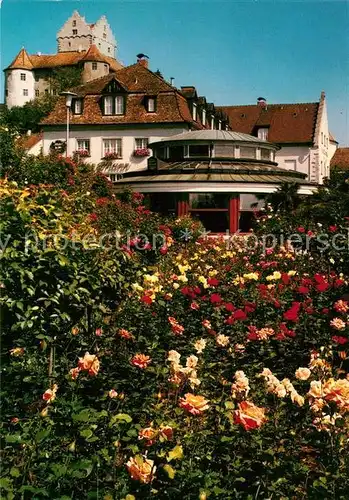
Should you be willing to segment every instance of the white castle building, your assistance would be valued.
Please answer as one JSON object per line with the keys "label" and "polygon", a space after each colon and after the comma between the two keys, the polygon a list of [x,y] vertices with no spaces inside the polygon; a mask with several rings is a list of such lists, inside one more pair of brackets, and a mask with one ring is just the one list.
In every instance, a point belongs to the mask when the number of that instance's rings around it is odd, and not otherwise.
{"label": "white castle building", "polygon": [[82,79],[84,83],[120,69],[122,65],[116,60],[116,40],[105,16],[101,17],[96,23],[90,24],[75,10],[72,15],[64,24],[57,34],[57,53],[48,55],[40,53],[29,55],[23,47],[12,62],[5,70],[5,103],[9,109],[14,106],[22,106],[27,102],[44,94],[55,94],[55,89],[53,83],[54,70],[58,68],[71,67],[82,68]]}

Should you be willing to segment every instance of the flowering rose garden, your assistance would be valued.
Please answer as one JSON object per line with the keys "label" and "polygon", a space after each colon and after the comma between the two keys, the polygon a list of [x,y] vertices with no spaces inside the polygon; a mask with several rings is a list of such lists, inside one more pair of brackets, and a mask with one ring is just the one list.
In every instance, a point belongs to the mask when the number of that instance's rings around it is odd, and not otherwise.
{"label": "flowering rose garden", "polygon": [[[291,212],[271,209],[260,215],[254,233],[260,244],[250,246],[245,236],[229,240],[200,237],[200,224],[187,218],[166,220],[148,211],[141,195],[125,193],[117,199],[104,175],[90,171],[81,158],[25,159],[12,150],[8,158],[10,167],[0,185],[2,266],[1,288],[2,354],[2,439],[1,498],[8,499],[176,499],[348,499],[349,486],[349,336],[348,247],[332,245],[323,249],[316,238],[320,230],[330,238],[349,232],[348,174],[335,174],[335,183],[313,197],[312,210],[305,200]],[[263,234],[285,235],[284,243],[270,246]],[[299,245],[308,244],[307,252],[291,244],[289,234],[297,233]],[[30,178],[23,178],[23,162],[30,163]],[[54,171],[55,185],[49,183]]]}

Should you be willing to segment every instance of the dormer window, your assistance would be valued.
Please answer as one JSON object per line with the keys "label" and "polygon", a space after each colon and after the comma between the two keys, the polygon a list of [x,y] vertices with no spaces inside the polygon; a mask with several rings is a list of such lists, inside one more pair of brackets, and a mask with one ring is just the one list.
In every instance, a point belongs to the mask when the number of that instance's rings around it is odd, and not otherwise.
{"label": "dormer window", "polygon": [[214,115],[211,115],[211,130],[215,129],[214,128],[214,121],[215,123]]}
{"label": "dormer window", "polygon": [[204,108],[202,111],[202,125],[205,126],[206,124],[206,111]]}
{"label": "dormer window", "polygon": [[103,104],[104,106],[104,115],[122,115],[124,114],[125,102],[124,96],[106,96],[105,95]]}
{"label": "dormer window", "polygon": [[260,140],[268,141],[268,128],[259,128],[258,131],[257,135]]}
{"label": "dormer window", "polygon": [[145,103],[147,112],[151,113],[156,111],[156,98],[154,97],[147,97],[146,101]]}
{"label": "dormer window", "polygon": [[82,113],[83,102],[82,99],[74,99],[72,103],[72,109],[74,114],[77,115],[81,115]]}
{"label": "dormer window", "polygon": [[197,106],[194,102],[192,105],[192,116],[194,121],[198,120],[197,119]]}

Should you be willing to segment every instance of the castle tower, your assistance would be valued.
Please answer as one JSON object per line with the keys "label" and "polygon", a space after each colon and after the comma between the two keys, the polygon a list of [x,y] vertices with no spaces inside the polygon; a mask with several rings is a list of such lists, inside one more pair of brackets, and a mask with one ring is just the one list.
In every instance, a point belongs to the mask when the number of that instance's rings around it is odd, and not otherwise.
{"label": "castle tower", "polygon": [[58,52],[87,51],[91,45],[95,44],[102,54],[115,58],[116,42],[113,34],[105,16],[102,16],[96,23],[92,24],[87,23],[84,17],[81,16],[78,11],[74,11],[72,15],[65,23],[61,29],[57,32],[57,40]]}
{"label": "castle tower", "polygon": [[83,68],[82,78],[84,83],[103,76],[109,74],[109,70],[110,66],[106,58],[101,53],[95,45],[91,45],[86,55],[82,58]]}
{"label": "castle tower", "polygon": [[5,101],[8,108],[15,106],[22,106],[27,102],[35,98],[35,89],[34,91],[35,80],[33,72],[33,65],[28,54],[24,48],[22,48],[11,64],[5,69]]}

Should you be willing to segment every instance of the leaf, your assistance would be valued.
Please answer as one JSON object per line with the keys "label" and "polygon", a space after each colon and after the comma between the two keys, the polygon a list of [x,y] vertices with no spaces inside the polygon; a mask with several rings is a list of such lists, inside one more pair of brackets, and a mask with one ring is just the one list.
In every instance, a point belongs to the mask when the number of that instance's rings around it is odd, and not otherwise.
{"label": "leaf", "polygon": [[14,435],[9,435],[5,436],[5,441],[8,443],[17,443],[21,442],[21,435],[19,434],[12,434]]}
{"label": "leaf", "polygon": [[86,422],[88,421],[90,417],[90,413],[88,409],[84,409],[79,413],[77,414],[73,414],[72,417],[73,420],[82,422]]}
{"label": "leaf", "polygon": [[93,435],[93,431],[90,429],[85,429],[80,432],[80,434],[82,437],[87,438],[91,437]]}
{"label": "leaf", "polygon": [[40,442],[42,441],[50,434],[51,428],[48,428],[38,432],[35,437],[36,442]]}
{"label": "leaf", "polygon": [[175,473],[176,473],[175,469],[173,469],[169,464],[165,464],[167,465],[164,465],[163,469],[165,470],[168,475],[168,476],[170,479],[174,479]]}
{"label": "leaf", "polygon": [[20,472],[19,469],[18,469],[14,467],[12,467],[10,471],[10,475],[13,477],[18,477],[20,476]]}
{"label": "leaf", "polygon": [[0,488],[5,489],[7,491],[11,491],[12,489],[12,480],[8,478],[5,477],[0,479]]}
{"label": "leaf", "polygon": [[168,462],[172,461],[173,460],[179,460],[183,458],[183,450],[182,446],[177,445],[168,453],[168,457],[167,458]]}
{"label": "leaf", "polygon": [[122,413],[119,414],[115,415],[114,415],[111,420],[111,424],[116,422],[117,421],[123,421],[127,423],[128,423],[132,422],[132,418],[130,415]]}
{"label": "leaf", "polygon": [[67,469],[66,465],[62,464],[52,464],[51,467],[51,469],[56,477],[61,477],[67,474]]}

